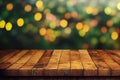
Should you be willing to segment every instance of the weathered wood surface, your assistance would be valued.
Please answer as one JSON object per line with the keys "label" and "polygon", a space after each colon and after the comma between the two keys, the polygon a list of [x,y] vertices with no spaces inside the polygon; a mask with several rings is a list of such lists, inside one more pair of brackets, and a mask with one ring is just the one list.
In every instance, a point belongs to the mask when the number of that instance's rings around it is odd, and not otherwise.
{"label": "weathered wood surface", "polygon": [[120,76],[120,50],[0,50],[0,76]]}

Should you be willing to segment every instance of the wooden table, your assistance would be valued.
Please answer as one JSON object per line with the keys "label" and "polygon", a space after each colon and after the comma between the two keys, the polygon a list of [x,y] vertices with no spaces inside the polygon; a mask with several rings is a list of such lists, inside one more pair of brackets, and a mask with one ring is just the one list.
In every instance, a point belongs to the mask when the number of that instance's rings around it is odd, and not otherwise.
{"label": "wooden table", "polygon": [[120,75],[120,50],[0,50],[0,76],[114,76],[119,77]]}

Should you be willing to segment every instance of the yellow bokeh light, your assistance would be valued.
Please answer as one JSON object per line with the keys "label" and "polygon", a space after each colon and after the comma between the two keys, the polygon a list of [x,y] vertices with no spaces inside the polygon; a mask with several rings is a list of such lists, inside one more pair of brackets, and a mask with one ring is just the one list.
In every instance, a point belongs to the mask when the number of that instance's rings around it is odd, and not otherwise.
{"label": "yellow bokeh light", "polygon": [[5,27],[6,31],[11,31],[12,29],[12,23],[10,22],[8,22]]}
{"label": "yellow bokeh light", "polygon": [[88,25],[84,25],[83,27],[83,31],[86,32],[88,32],[90,28]]}
{"label": "yellow bokeh light", "polygon": [[111,37],[113,40],[117,40],[118,38],[118,33],[116,32],[112,32]]}
{"label": "yellow bokeh light", "polygon": [[0,28],[4,28],[6,23],[4,20],[1,20],[0,23]]}
{"label": "yellow bokeh light", "polygon": [[39,34],[42,36],[44,36],[46,33],[46,29],[44,28],[42,28],[39,30]]}
{"label": "yellow bokeh light", "polygon": [[81,30],[83,28],[83,24],[80,22],[76,24],[76,28],[77,30]]}
{"label": "yellow bokeh light", "polygon": [[9,11],[11,11],[13,8],[13,3],[9,3],[6,5],[6,9]]}
{"label": "yellow bokeh light", "polygon": [[86,10],[87,13],[90,14],[93,12],[93,8],[91,7],[87,7]]}
{"label": "yellow bokeh light", "polygon": [[108,27],[112,27],[113,25],[113,21],[109,20],[106,22],[106,24]]}
{"label": "yellow bokeh light", "polygon": [[53,29],[56,28],[56,23],[54,22],[50,22],[49,26],[51,26],[49,27]]}
{"label": "yellow bokeh light", "polygon": [[86,31],[85,33],[82,29],[81,31],[80,29],[79,34],[82,38],[83,37],[86,35]]}
{"label": "yellow bokeh light", "polygon": [[106,7],[104,10],[105,14],[110,15],[112,13],[112,9],[110,7]]}
{"label": "yellow bokeh light", "polygon": [[60,21],[60,26],[63,28],[67,27],[68,23],[67,20],[64,19]]}
{"label": "yellow bokeh light", "polygon": [[17,25],[20,27],[22,27],[24,24],[24,19],[23,18],[19,18],[17,21]]}
{"label": "yellow bokeh light", "polygon": [[117,5],[117,9],[120,10],[120,1]]}
{"label": "yellow bokeh light", "polygon": [[43,7],[43,1],[39,0],[36,2],[36,6],[38,9]]}
{"label": "yellow bokeh light", "polygon": [[32,10],[32,6],[28,4],[27,5],[26,4],[24,8],[25,12],[30,12]]}
{"label": "yellow bokeh light", "polygon": [[42,18],[42,14],[38,12],[36,13],[35,13],[34,17],[35,21],[40,21]]}
{"label": "yellow bokeh light", "polygon": [[64,29],[64,31],[66,34],[70,34],[71,32],[71,28],[67,27],[68,28]]}

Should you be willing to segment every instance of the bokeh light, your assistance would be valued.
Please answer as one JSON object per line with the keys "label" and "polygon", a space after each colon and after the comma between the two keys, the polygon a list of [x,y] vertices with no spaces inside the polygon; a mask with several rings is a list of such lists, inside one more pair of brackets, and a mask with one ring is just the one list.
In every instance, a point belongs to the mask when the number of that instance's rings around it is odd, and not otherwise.
{"label": "bokeh light", "polygon": [[46,34],[46,29],[45,28],[41,28],[39,31],[40,35],[43,36]]}
{"label": "bokeh light", "polygon": [[6,23],[5,29],[7,30],[5,31],[11,31],[13,26],[12,27],[12,23],[11,22],[7,22],[9,23]]}
{"label": "bokeh light", "polygon": [[35,21],[40,21],[42,18],[42,14],[38,12],[36,13],[35,13],[34,17]]}
{"label": "bokeh light", "polygon": [[118,38],[118,33],[116,32],[112,32],[111,37],[113,40],[117,40]]}
{"label": "bokeh light", "polygon": [[112,9],[110,7],[106,7],[104,11],[106,13],[104,14],[110,15],[112,13]]}
{"label": "bokeh light", "polygon": [[13,3],[9,3],[6,5],[6,9],[9,11],[11,11],[12,10],[14,6],[13,7]]}
{"label": "bokeh light", "polygon": [[120,1],[117,5],[117,9],[120,10]]}
{"label": "bokeh light", "polygon": [[23,18],[19,18],[17,21],[17,25],[20,27],[22,27],[24,24],[24,19]]}
{"label": "bokeh light", "polygon": [[77,30],[81,30],[83,28],[83,24],[80,22],[76,24],[76,28]]}
{"label": "bokeh light", "polygon": [[79,49],[83,48],[88,49],[120,49],[120,1],[118,0],[112,1],[114,0],[61,0],[4,0],[6,1],[0,0],[0,38],[1,36],[0,43],[0,49],[10,48],[17,49],[15,48],[25,49],[29,48],[30,49],[34,48],[41,49],[55,49],[53,48],[62,49]]}
{"label": "bokeh light", "polygon": [[60,21],[60,26],[63,28],[67,27],[68,23],[67,20],[63,19]]}
{"label": "bokeh light", "polygon": [[0,28],[4,28],[6,23],[5,20],[1,20],[0,23]]}
{"label": "bokeh light", "polygon": [[30,12],[32,10],[32,6],[28,4],[27,5],[26,4],[24,8],[25,12]]}

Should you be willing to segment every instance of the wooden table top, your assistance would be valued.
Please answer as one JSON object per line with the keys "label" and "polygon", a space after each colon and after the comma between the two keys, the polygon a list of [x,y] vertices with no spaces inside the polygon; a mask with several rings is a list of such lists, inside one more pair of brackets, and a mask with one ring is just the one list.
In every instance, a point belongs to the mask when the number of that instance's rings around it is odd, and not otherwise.
{"label": "wooden table top", "polygon": [[120,76],[120,50],[0,50],[0,76]]}

